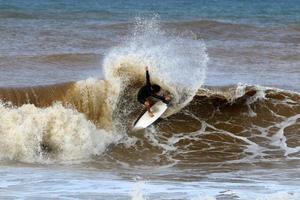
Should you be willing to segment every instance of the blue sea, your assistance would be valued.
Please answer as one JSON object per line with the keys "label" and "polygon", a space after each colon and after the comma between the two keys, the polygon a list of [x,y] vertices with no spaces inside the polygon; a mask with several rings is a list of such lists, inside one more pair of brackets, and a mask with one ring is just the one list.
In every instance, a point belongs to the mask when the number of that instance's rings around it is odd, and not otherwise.
{"label": "blue sea", "polygon": [[[226,200],[230,199],[281,200],[296,200],[300,199],[300,52],[300,0],[138,0],[86,0],[12,0],[8,1],[0,0],[0,178],[0,199],[125,199],[140,200],[149,199]],[[144,130],[132,131],[132,124],[144,109],[136,100],[136,94],[145,81],[145,65],[149,68],[152,82],[162,86],[163,91],[171,95],[172,101],[162,120]]]}

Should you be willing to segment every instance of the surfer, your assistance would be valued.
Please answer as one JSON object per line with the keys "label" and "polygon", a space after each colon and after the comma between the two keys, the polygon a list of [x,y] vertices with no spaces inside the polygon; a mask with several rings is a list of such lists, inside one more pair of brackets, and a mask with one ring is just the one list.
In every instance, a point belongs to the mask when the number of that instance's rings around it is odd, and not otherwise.
{"label": "surfer", "polygon": [[155,84],[151,84],[150,79],[149,70],[148,72],[148,67],[146,67],[146,85],[143,86],[139,91],[137,97],[138,101],[145,106],[150,116],[153,117],[154,115],[152,111],[150,109],[153,104],[153,100],[151,100],[151,97],[158,99],[162,101],[167,104],[169,103],[170,99],[169,95],[165,97],[159,94],[161,90],[161,88],[159,85]]}

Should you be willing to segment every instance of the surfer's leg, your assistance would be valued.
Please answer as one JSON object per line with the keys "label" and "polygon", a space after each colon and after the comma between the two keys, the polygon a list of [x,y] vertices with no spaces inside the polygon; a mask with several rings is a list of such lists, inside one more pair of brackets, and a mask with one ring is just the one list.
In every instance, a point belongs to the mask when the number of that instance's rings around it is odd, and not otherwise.
{"label": "surfer's leg", "polygon": [[149,102],[151,108],[155,103],[151,97],[148,97],[146,101]]}
{"label": "surfer's leg", "polygon": [[151,108],[151,101],[147,100],[146,100],[144,104],[150,116],[153,117],[154,115],[150,108]]}

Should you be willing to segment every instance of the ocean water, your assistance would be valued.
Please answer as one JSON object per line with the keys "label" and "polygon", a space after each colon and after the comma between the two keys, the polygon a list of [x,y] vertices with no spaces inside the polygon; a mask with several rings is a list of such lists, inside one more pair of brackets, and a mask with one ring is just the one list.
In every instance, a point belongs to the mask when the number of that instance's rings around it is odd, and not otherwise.
{"label": "ocean water", "polygon": [[[230,199],[255,200],[300,199],[300,56],[300,0],[274,1],[241,1],[236,0],[210,1],[183,0],[151,1],[46,1],[4,1],[0,1],[0,136],[0,199],[127,199],[137,200],[150,199],[225,200]],[[136,132],[132,131],[132,124],[144,108],[136,101],[136,94],[145,81],[145,66],[149,66],[152,82],[159,84],[172,95],[172,103],[162,120],[146,129]]]}

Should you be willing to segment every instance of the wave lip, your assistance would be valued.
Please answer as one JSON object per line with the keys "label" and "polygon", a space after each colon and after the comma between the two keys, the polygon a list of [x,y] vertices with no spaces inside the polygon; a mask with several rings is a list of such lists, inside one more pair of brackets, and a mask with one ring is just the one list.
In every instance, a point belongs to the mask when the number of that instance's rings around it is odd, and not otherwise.
{"label": "wave lip", "polygon": [[[192,38],[188,36],[179,36],[163,31],[157,17],[150,20],[145,20],[138,18],[132,33],[117,47],[111,50],[104,60],[105,79],[109,81],[116,92],[114,99],[120,100],[121,92],[130,89],[132,93],[136,93],[138,89],[144,84],[145,76],[145,66],[149,66],[152,82],[160,85],[166,90],[173,95],[172,106],[169,110],[167,115],[177,112],[189,102],[191,101],[193,97],[204,82],[205,76],[206,66],[208,59],[204,42]],[[134,99],[127,99],[127,103]]]}

